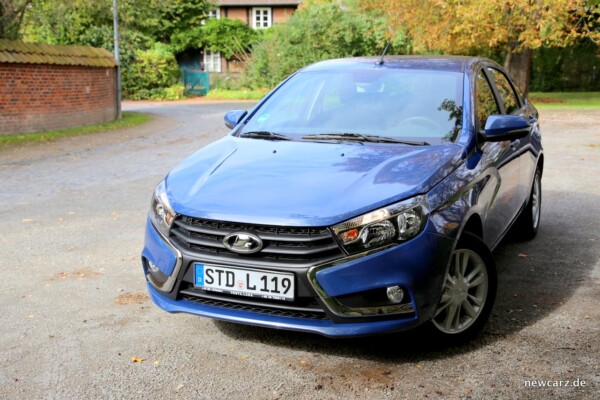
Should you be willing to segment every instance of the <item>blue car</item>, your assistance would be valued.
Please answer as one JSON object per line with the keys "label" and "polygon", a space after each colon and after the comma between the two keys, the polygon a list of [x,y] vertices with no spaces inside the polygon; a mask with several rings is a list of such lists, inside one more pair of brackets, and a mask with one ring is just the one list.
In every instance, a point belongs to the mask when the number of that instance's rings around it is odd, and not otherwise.
{"label": "blue car", "polygon": [[224,120],[231,133],[196,152],[172,170],[154,191],[146,229],[142,263],[152,300],[167,312],[182,312],[238,323],[342,337],[401,331],[422,325],[443,340],[469,340],[481,330],[489,316],[496,296],[497,278],[492,252],[510,229],[526,240],[535,237],[540,223],[541,183],[544,161],[537,112],[498,64],[485,59],[469,57],[391,57],[355,58],[318,62],[291,75],[250,111],[236,110],[228,112]]}

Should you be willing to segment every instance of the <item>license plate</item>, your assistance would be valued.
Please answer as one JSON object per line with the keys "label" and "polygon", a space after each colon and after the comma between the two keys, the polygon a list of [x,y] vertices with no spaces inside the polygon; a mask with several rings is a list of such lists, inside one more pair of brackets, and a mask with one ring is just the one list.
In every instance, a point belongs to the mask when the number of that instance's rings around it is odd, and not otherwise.
{"label": "license plate", "polygon": [[241,296],[290,301],[294,300],[295,287],[294,274],[290,273],[274,272],[217,266],[195,263],[195,286],[205,290],[232,294]]}

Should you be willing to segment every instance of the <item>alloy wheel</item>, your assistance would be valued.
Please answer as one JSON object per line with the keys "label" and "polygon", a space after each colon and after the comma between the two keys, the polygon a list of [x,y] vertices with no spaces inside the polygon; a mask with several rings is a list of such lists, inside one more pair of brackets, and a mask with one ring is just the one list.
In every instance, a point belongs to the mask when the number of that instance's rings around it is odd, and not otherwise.
{"label": "alloy wheel", "polygon": [[432,323],[442,332],[452,334],[463,332],[474,323],[481,313],[487,300],[489,279],[487,269],[483,260],[477,253],[469,249],[458,249],[454,252],[452,263],[446,275],[441,300]]}

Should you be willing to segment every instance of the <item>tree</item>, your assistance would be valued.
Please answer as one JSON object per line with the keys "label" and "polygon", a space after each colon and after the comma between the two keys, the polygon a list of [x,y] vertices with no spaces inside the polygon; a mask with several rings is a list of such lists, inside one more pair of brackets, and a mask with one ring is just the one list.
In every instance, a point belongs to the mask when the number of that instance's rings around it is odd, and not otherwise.
{"label": "tree", "polygon": [[26,11],[33,1],[30,0],[0,0],[0,39],[5,39],[14,40],[20,38],[20,32]]}
{"label": "tree", "polygon": [[583,0],[512,0],[494,1],[472,0],[360,0],[362,6],[372,10],[381,10],[386,16],[391,30],[404,32],[411,40],[414,52],[438,52],[464,54],[484,54],[496,51],[504,53],[505,67],[514,78],[524,92],[528,92],[532,55],[531,51],[542,46],[569,46],[582,37],[588,37],[594,40],[600,39],[600,32],[594,26],[590,16],[594,16],[597,9],[597,1],[587,2]]}
{"label": "tree", "polygon": [[109,2],[99,2],[92,0],[66,0],[58,2],[51,0],[36,0],[35,4],[27,11],[23,31],[25,39],[35,42],[64,45],[97,45],[104,42],[102,30],[105,26],[110,29],[112,42],[112,13]]}
{"label": "tree", "polygon": [[[104,40],[105,31],[112,30],[112,2],[92,0],[34,0],[36,5],[27,11],[25,36],[30,39],[55,44],[90,44],[87,42],[100,42]],[[156,42],[167,44],[180,41],[183,36],[192,37],[185,44],[193,43],[193,36],[198,34],[201,22],[205,18],[211,6],[207,0],[119,0],[119,11],[120,27],[123,32],[134,31],[136,37],[146,37],[145,49],[149,48]],[[0,0],[1,1],[18,1],[16,0]]]}
{"label": "tree", "polygon": [[[123,92],[128,95],[138,92],[154,95],[158,93],[161,86],[171,85],[178,75],[174,54],[196,46],[201,40],[201,21],[207,17],[208,10],[212,7],[207,0],[119,0],[120,37],[121,63],[123,74]],[[88,45],[113,50],[113,22],[112,1],[106,0],[27,0],[34,4],[27,8],[21,29],[26,40],[51,44],[70,45]],[[26,0],[0,0],[0,2],[14,2]]]}

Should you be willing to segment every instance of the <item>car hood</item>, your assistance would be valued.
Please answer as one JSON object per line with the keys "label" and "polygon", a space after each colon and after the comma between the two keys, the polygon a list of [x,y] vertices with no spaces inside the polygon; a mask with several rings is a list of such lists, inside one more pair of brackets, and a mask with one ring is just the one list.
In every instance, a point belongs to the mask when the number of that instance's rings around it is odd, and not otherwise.
{"label": "car hood", "polygon": [[428,191],[462,162],[463,147],[456,144],[433,146],[411,146],[388,144],[334,143],[286,141],[272,141],[228,136],[195,153],[179,165],[168,175],[166,183],[168,197],[174,210],[180,214],[203,218],[248,223],[294,226],[328,226],[372,210]]}

